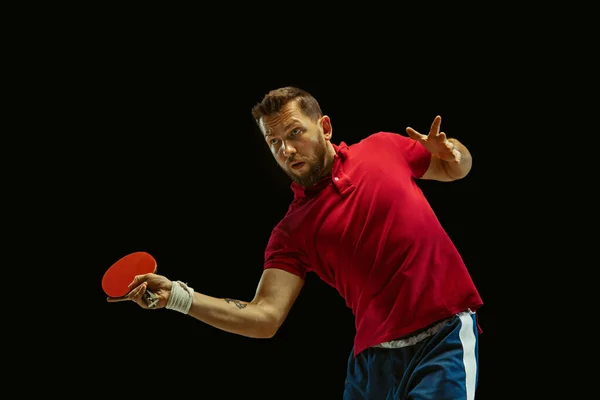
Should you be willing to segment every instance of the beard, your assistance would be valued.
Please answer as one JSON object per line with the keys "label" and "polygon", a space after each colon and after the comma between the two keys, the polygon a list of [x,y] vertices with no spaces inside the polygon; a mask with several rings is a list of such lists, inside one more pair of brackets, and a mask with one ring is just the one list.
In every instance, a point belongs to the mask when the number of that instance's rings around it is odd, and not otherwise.
{"label": "beard", "polygon": [[[286,165],[282,167],[284,171],[294,182],[303,187],[309,187],[317,183],[320,179],[324,177],[327,172],[325,168],[326,154],[326,148],[325,141],[322,137],[312,156],[308,158],[294,157],[286,160]],[[305,162],[308,167],[307,171],[299,175],[290,170],[288,166],[291,161],[300,161]]]}

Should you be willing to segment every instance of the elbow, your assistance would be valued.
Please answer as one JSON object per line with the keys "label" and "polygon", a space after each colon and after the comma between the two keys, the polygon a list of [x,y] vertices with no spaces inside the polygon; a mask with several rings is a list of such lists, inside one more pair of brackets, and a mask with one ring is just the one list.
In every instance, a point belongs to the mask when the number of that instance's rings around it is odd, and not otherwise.
{"label": "elbow", "polygon": [[258,338],[265,339],[270,339],[274,337],[277,332],[277,330],[269,330],[269,331],[262,332],[264,333]]}
{"label": "elbow", "polygon": [[458,179],[462,179],[466,177],[470,172],[472,168],[472,161],[470,156],[465,158],[465,159],[461,161],[462,168],[460,169],[461,173],[458,178]]}
{"label": "elbow", "polygon": [[443,173],[444,177],[438,180],[449,182],[456,181],[464,178],[468,175],[470,171],[472,166],[470,160],[465,160],[459,164],[455,164],[451,165],[449,163],[445,162],[442,163]]}
{"label": "elbow", "polygon": [[260,304],[256,299],[250,302],[257,306],[258,313],[255,317],[255,328],[253,334],[254,338],[269,339],[274,337],[285,320],[286,315],[277,309],[264,304]]}
{"label": "elbow", "polygon": [[263,323],[260,332],[260,338],[267,339],[273,338],[275,336],[283,322],[277,318],[272,317],[266,319]]}
{"label": "elbow", "polygon": [[468,176],[471,169],[471,165],[469,164],[468,166],[464,168],[461,172],[462,172],[459,176],[455,178],[455,180],[459,180],[464,178]]}
{"label": "elbow", "polygon": [[253,337],[257,339],[269,339],[274,337],[278,330],[278,327],[274,327],[270,325],[263,325],[265,326],[261,326],[258,330],[256,330],[252,336]]}
{"label": "elbow", "polygon": [[281,325],[281,323],[277,321],[275,321],[268,324],[268,327],[265,331],[265,338],[268,339],[273,338],[277,333]]}
{"label": "elbow", "polygon": [[463,179],[468,175],[469,171],[467,170],[463,171],[462,170],[460,174],[452,175],[453,176],[448,175],[449,177],[449,181],[457,181]]}

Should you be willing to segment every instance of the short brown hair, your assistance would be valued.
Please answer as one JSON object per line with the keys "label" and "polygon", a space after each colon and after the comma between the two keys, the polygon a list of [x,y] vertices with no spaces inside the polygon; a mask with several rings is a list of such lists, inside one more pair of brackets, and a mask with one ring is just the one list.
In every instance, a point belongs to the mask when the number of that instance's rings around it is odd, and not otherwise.
{"label": "short brown hair", "polygon": [[288,103],[295,101],[303,114],[314,120],[316,120],[323,115],[319,104],[311,94],[304,90],[292,86],[288,86],[272,90],[265,95],[260,103],[256,104],[252,109],[252,115],[257,125],[262,117],[277,113]]}

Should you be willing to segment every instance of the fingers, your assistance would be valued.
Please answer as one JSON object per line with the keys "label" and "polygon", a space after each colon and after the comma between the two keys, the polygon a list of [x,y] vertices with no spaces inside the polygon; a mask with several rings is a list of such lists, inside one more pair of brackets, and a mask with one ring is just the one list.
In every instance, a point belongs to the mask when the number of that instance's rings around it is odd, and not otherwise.
{"label": "fingers", "polygon": [[142,297],[146,290],[147,284],[145,281],[128,293],[127,297],[130,299],[138,303],[138,304],[142,304]]}
{"label": "fingers", "polygon": [[449,152],[450,156],[450,157],[454,163],[460,163],[462,158],[462,154],[460,152],[456,147],[454,143],[448,140],[444,132],[441,132],[439,136],[444,142],[447,150]]}
{"label": "fingers", "polygon": [[408,127],[407,126],[406,131],[409,137],[420,142],[426,140],[426,136],[419,133],[417,131],[410,127]]}
{"label": "fingers", "polygon": [[437,115],[431,125],[429,135],[437,136],[439,134],[441,122],[441,116]]}
{"label": "fingers", "polygon": [[462,159],[462,154],[456,149],[455,148],[452,152],[454,156],[454,163],[456,164],[460,164]]}
{"label": "fingers", "polygon": [[[155,305],[157,304],[149,304],[147,299],[145,298],[148,293],[151,293],[147,290],[148,282],[143,282],[129,293],[127,296],[128,299],[134,302],[143,308],[156,308]],[[147,296],[151,298],[151,299],[157,295],[152,296]]]}
{"label": "fingers", "polygon": [[449,142],[448,141],[450,149],[453,159],[454,163],[458,164],[460,163],[462,159],[462,155],[461,153],[456,147],[453,143]]}
{"label": "fingers", "polygon": [[139,275],[135,276],[133,280],[128,286],[130,289],[138,286],[142,283],[145,282],[150,274],[141,274],[143,275]]}
{"label": "fingers", "polygon": [[107,297],[107,302],[117,302],[127,301],[131,300],[126,296],[123,296],[121,297]]}
{"label": "fingers", "polygon": [[112,302],[132,301],[136,303],[144,308],[154,308],[152,307],[148,307],[147,303],[144,299],[144,295],[147,291],[147,286],[148,286],[147,282],[143,282],[129,292],[126,296],[116,297],[107,297],[107,302]]}
{"label": "fingers", "polygon": [[[441,116],[437,115],[434,119],[430,128],[429,134],[427,135],[421,134],[412,128],[407,126],[406,131],[408,136],[412,138],[421,142],[426,141],[427,139],[432,137],[438,139],[440,135]],[[445,140],[445,134],[444,137]]]}

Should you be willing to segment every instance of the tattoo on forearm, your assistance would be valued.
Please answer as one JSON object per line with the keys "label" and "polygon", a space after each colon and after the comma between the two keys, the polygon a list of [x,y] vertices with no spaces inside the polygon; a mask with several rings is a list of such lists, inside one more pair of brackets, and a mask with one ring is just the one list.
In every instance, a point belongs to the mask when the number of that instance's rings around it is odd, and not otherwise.
{"label": "tattoo on forearm", "polygon": [[246,307],[248,305],[243,303],[242,303],[238,300],[233,299],[229,298],[225,298],[224,300],[229,303],[233,303],[237,308],[242,309]]}

